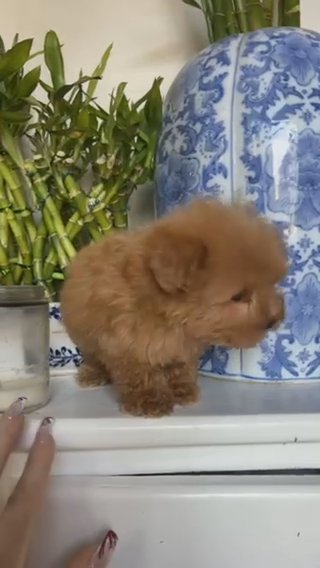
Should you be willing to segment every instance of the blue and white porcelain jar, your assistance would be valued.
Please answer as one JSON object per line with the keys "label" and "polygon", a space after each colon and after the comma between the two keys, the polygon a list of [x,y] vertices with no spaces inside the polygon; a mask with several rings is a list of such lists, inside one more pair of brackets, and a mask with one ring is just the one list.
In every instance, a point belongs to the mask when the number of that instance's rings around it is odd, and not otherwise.
{"label": "blue and white porcelain jar", "polygon": [[162,134],[160,139],[156,177],[157,185],[156,203],[158,214],[162,215],[195,197],[210,196],[229,202],[242,199],[254,202],[259,211],[278,224],[287,242],[291,266],[288,276],[283,283],[287,307],[287,320],[278,333],[272,332],[259,347],[244,352],[215,348],[206,353],[201,363],[201,370],[209,374],[235,378],[262,380],[307,380],[320,378],[320,83],[320,35],[314,32],[291,28],[271,28],[232,37],[208,47],[182,69],[170,89],[166,99]]}

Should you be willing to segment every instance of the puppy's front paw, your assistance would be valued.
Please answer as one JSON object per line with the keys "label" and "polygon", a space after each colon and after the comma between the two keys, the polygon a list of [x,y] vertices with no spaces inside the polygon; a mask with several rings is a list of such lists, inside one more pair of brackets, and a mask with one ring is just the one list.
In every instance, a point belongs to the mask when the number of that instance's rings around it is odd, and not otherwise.
{"label": "puppy's front paw", "polygon": [[166,375],[170,389],[171,389],[174,397],[175,403],[183,406],[196,403],[199,399],[200,391],[197,381],[197,363],[192,363],[188,364],[182,363],[166,367]]}
{"label": "puppy's front paw", "polygon": [[174,399],[172,391],[169,389],[158,389],[154,387],[150,387],[149,389],[142,390],[129,395],[123,395],[121,402],[121,406],[124,411],[136,416],[153,417],[160,417],[171,414],[174,408]]}
{"label": "puppy's front paw", "polygon": [[183,406],[193,404],[199,401],[200,394],[200,390],[198,385],[193,382],[191,383],[184,383],[180,382],[174,383],[174,382],[170,385],[173,392],[175,403]]}
{"label": "puppy's front paw", "polygon": [[106,369],[102,365],[98,364],[93,364],[84,362],[81,366],[78,372],[77,379],[79,386],[86,388],[108,385],[111,382],[110,377]]}

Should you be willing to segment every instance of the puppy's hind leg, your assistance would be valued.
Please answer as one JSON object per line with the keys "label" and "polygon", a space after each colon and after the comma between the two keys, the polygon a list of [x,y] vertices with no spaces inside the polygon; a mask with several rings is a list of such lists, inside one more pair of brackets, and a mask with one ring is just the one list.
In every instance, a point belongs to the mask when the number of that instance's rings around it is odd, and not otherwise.
{"label": "puppy's hind leg", "polygon": [[106,385],[111,383],[111,379],[110,375],[105,366],[101,363],[95,358],[88,355],[84,355],[84,359],[79,369],[77,377],[77,381],[79,385],[84,388],[102,386]]}

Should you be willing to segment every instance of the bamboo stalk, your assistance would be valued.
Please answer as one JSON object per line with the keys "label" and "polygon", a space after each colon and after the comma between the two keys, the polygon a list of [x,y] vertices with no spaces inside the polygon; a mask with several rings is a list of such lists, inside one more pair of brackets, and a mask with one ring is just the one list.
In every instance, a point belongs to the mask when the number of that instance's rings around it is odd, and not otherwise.
{"label": "bamboo stalk", "polygon": [[223,39],[227,36],[227,24],[225,10],[225,0],[211,0],[212,5],[211,16],[211,21],[213,28],[213,32],[215,40],[216,41]]}
{"label": "bamboo stalk", "polygon": [[120,196],[118,200],[114,203],[109,205],[109,210],[111,211],[113,222],[114,227],[118,229],[126,229],[128,226],[127,202],[127,196]]}
{"label": "bamboo stalk", "polygon": [[9,227],[6,214],[6,210],[11,206],[7,198],[4,181],[2,177],[0,177],[0,243],[6,251],[8,247],[9,231]]}
{"label": "bamboo stalk", "polygon": [[87,224],[89,232],[94,241],[98,241],[101,237],[101,233],[97,228],[94,222],[94,216],[90,210],[88,199],[84,193],[71,175],[67,174],[64,179],[65,186],[69,193],[70,199],[75,202],[76,205],[79,210],[80,214],[83,218],[85,224]]}
{"label": "bamboo stalk", "polygon": [[263,2],[262,2],[265,18],[266,26],[269,27],[272,25],[272,14],[273,4],[273,0],[263,0]]}
{"label": "bamboo stalk", "polygon": [[250,31],[254,31],[266,27],[265,13],[263,7],[262,3],[258,0],[246,0],[245,4],[247,17],[248,27]]}
{"label": "bamboo stalk", "polygon": [[11,230],[13,234],[18,245],[21,256],[21,259],[23,267],[23,280],[24,284],[32,284],[32,261],[30,253],[29,244],[25,234],[23,226],[18,221],[13,211],[10,208],[7,212],[7,219]]}
{"label": "bamboo stalk", "polygon": [[[52,279],[51,277],[46,280],[44,274],[44,260],[45,246],[47,243],[47,239],[48,235],[46,227],[43,219],[38,228],[38,233],[35,242],[33,246],[33,271],[34,279],[35,283],[44,287],[47,297],[51,302],[54,298],[54,290],[52,284]],[[55,261],[57,260],[57,256],[53,248],[52,250],[54,254]]]}
{"label": "bamboo stalk", "polygon": [[60,267],[63,271],[67,267],[69,263],[69,259],[64,249],[57,233],[55,229],[55,226],[49,210],[46,204],[42,212],[45,225],[49,235],[49,238],[53,245],[55,249]]}
{"label": "bamboo stalk", "polygon": [[[26,270],[27,273],[26,282],[28,284],[32,283],[31,267],[31,258],[29,254],[29,242],[24,225],[20,217],[16,215],[12,208],[12,202],[14,202],[11,192],[8,188],[5,187],[4,179],[2,177],[1,185],[0,208],[5,216],[2,227],[1,236],[2,244],[4,248],[9,250],[9,259],[10,266],[13,266],[13,274],[12,276],[14,283],[19,284]],[[18,250],[14,251],[14,246],[10,241],[10,231],[17,244]],[[11,203],[8,198],[8,194],[11,199]]]}
{"label": "bamboo stalk", "polygon": [[32,251],[33,253],[33,271],[34,279],[37,284],[44,284],[43,271],[43,259],[45,242],[47,235],[47,231],[46,226],[43,220],[42,220],[39,226],[36,238],[34,242]]}
{"label": "bamboo stalk", "polygon": [[72,242],[82,229],[84,225],[84,219],[81,218],[79,212],[77,211],[70,217],[66,226],[66,230],[67,234]]}
{"label": "bamboo stalk", "polygon": [[247,13],[246,15],[244,0],[234,0],[235,12],[237,18],[238,24],[239,29],[241,33],[244,33],[249,31],[249,29],[247,21]]}
{"label": "bamboo stalk", "polygon": [[105,203],[101,202],[97,202],[97,200],[95,200],[95,205],[92,206],[92,211],[97,221],[98,222],[102,232],[102,234],[106,234],[112,227],[112,222],[109,215],[107,210],[106,209]]}
{"label": "bamboo stalk", "polygon": [[0,281],[1,283],[6,285],[10,285],[14,284],[12,276],[10,270],[10,265],[8,257],[6,248],[0,243]]}
{"label": "bamboo stalk", "polygon": [[6,162],[4,156],[0,156],[0,174],[9,189],[13,199],[12,205],[19,216],[21,216],[25,225],[31,242],[33,242],[36,235],[36,229],[32,214],[27,204],[19,178],[15,172]]}
{"label": "bamboo stalk", "polygon": [[16,243],[10,227],[9,228],[8,251],[8,257],[12,276],[14,285],[19,285],[21,282],[23,273],[21,256],[18,251]]}
{"label": "bamboo stalk", "polygon": [[292,27],[300,27],[300,2],[296,0],[283,0],[282,5],[283,3],[282,10],[282,25]]}
{"label": "bamboo stalk", "polygon": [[201,4],[202,10],[204,14],[206,23],[209,42],[213,44],[216,39],[214,34],[213,21],[213,16],[212,9],[211,0],[201,0]]}
{"label": "bamboo stalk", "polygon": [[236,16],[234,9],[233,0],[225,0],[226,9],[226,27],[228,35],[233,35],[239,33],[239,28]]}
{"label": "bamboo stalk", "polygon": [[76,251],[67,235],[60,213],[54,201],[48,191],[46,184],[46,176],[40,176],[37,171],[32,162],[28,161],[26,164],[26,170],[32,181],[32,187],[39,201],[43,203],[43,211],[47,211],[45,217],[48,231],[50,236],[51,229],[54,234],[58,238],[65,253],[70,260],[75,256]]}
{"label": "bamboo stalk", "polygon": [[[52,243],[52,247],[49,252],[49,253],[44,261],[43,270],[43,277],[44,283],[45,281],[47,285],[51,283],[52,279],[52,275],[58,263],[58,260],[56,251],[54,247],[53,243]],[[52,239],[51,239],[49,235],[48,239],[52,242]]]}
{"label": "bamboo stalk", "polygon": [[279,27],[281,24],[282,3],[282,0],[273,0],[272,13],[272,27]]}
{"label": "bamboo stalk", "polygon": [[64,274],[60,272],[54,272],[52,276],[52,277],[54,280],[63,281],[65,280]]}
{"label": "bamboo stalk", "polygon": [[[99,239],[111,229],[112,229],[112,221],[110,220],[110,216],[106,210],[106,192],[103,187],[103,184],[100,183],[92,187],[88,197],[88,206],[100,227],[101,231],[99,234]],[[69,219],[66,228],[67,234],[71,241],[73,241],[82,229],[85,223],[85,219],[80,216],[80,212],[76,211]]]}

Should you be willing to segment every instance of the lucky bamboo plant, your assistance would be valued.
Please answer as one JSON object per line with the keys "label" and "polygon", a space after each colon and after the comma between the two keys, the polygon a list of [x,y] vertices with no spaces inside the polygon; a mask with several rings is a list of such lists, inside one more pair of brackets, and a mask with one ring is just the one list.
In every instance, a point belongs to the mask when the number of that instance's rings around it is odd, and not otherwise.
{"label": "lucky bamboo plant", "polygon": [[[55,32],[49,31],[45,37],[43,53],[32,53],[32,40],[15,41],[8,51],[0,39],[0,285],[39,284],[44,286],[50,299],[55,299],[69,263],[79,248],[91,241],[97,241],[111,231],[127,227],[128,201],[133,190],[139,185],[152,178],[155,153],[162,116],[161,79],[157,78],[148,92],[136,102],[129,101],[125,93],[126,83],[121,83],[112,93],[107,105],[99,104],[94,95],[97,85],[105,70],[112,46],[107,48],[99,64],[90,77],[81,73],[75,82],[66,82],[63,56],[59,40]],[[25,68],[32,58],[44,56],[51,83],[41,80],[41,68],[37,65],[26,73]],[[38,86],[43,92],[38,98],[33,94]]]}
{"label": "lucky bamboo plant", "polygon": [[214,42],[234,34],[257,30],[266,27],[271,27],[288,26],[299,27],[300,23],[300,0],[183,0],[184,3],[199,9],[203,12],[206,22],[208,36],[210,43]]}

